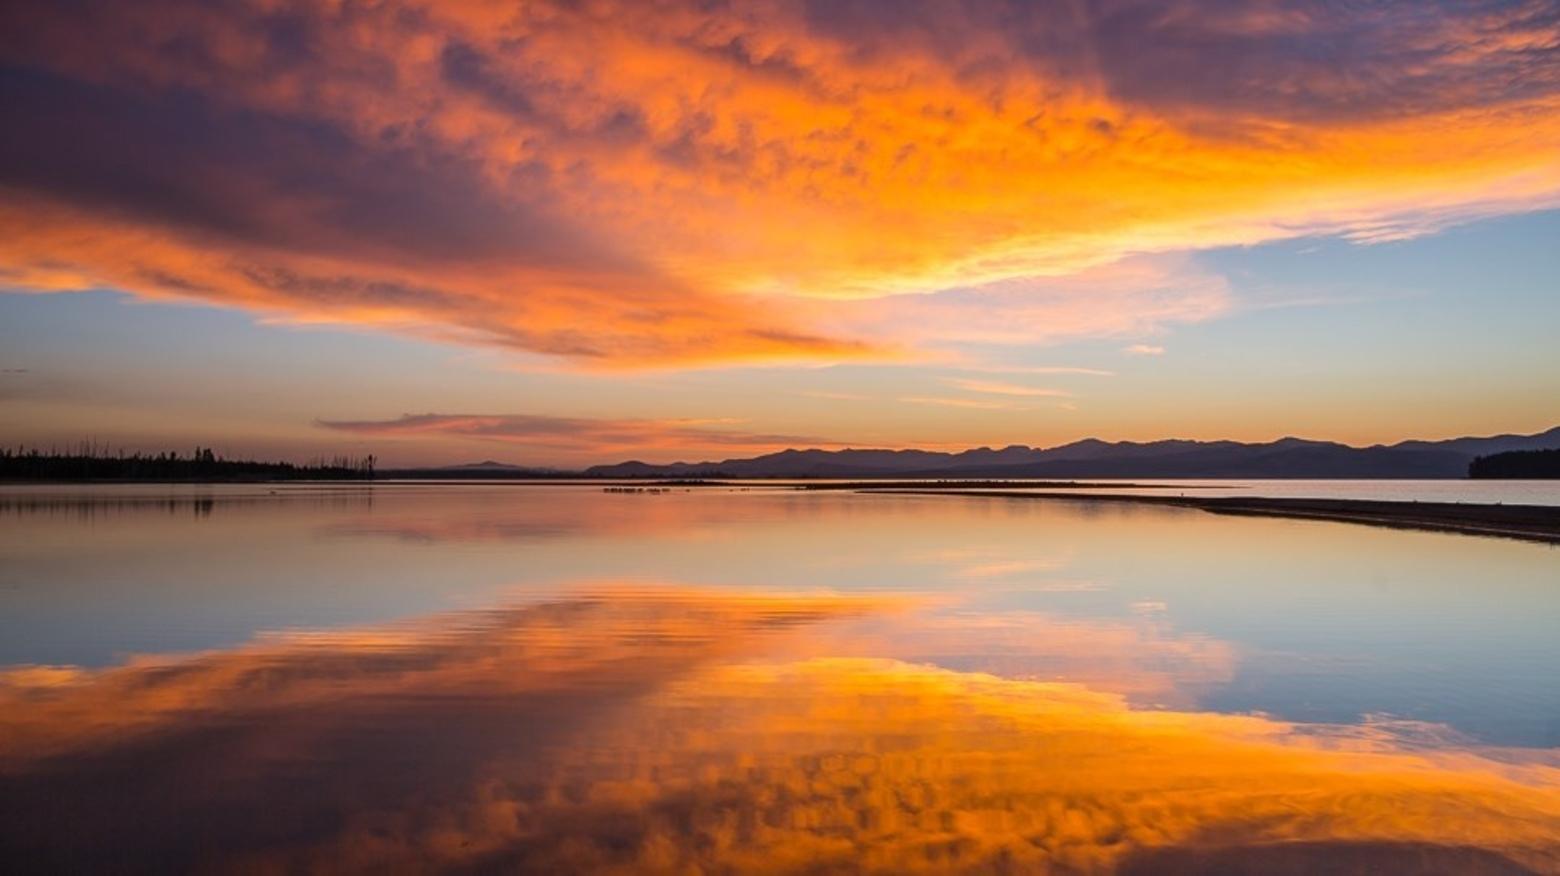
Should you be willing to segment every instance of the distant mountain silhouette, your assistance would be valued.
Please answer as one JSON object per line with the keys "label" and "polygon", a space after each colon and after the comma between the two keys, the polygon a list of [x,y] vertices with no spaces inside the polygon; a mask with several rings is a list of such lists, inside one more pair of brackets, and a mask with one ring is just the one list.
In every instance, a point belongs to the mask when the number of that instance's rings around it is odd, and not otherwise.
{"label": "distant mountain silhouette", "polygon": [[1473,458],[1511,451],[1560,448],[1560,426],[1539,434],[1459,438],[1440,441],[1411,440],[1392,445],[1361,447],[1289,437],[1267,443],[1173,440],[1146,442],[1108,442],[1091,438],[1047,449],[1016,445],[998,449],[984,447],[956,453],[915,450],[848,449],[844,450],[792,449],[751,458],[691,463],[653,464],[636,461],[590,467],[583,474],[594,477],[766,477],[817,478],[936,477],[959,478],[1462,478]]}
{"label": "distant mountain silhouette", "polygon": [[453,479],[458,480],[481,479],[545,479],[563,477],[572,474],[549,468],[520,466],[491,460],[485,460],[480,462],[425,468],[411,468],[386,470],[381,473],[381,478],[400,479]]}

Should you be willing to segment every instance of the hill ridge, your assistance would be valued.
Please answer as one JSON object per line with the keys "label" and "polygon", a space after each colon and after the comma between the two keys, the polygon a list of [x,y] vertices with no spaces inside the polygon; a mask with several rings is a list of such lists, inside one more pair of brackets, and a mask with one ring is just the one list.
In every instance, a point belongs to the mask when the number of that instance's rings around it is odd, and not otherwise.
{"label": "hill ridge", "polygon": [[1358,447],[1338,442],[1287,436],[1267,442],[1209,441],[1173,438],[1145,442],[1104,440],[1092,437],[1047,448],[1014,444],[995,450],[986,446],[953,452],[905,448],[791,448],[754,457],[658,464],[635,460],[586,468],[583,474],[599,477],[869,477],[880,476],[1029,478],[1034,477],[1311,478],[1463,478],[1473,458],[1500,452],[1560,448],[1560,425],[1540,433],[1469,436],[1440,440],[1416,439]]}

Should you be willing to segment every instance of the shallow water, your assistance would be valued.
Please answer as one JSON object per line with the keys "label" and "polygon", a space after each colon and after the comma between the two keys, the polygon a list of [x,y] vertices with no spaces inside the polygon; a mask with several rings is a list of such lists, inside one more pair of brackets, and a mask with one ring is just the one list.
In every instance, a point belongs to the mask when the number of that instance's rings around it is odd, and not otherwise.
{"label": "shallow water", "polygon": [[[1088,479],[1090,483],[1111,484],[1105,488],[1080,488],[1080,492],[1149,495],[1183,495],[1189,497],[1242,497],[1348,499],[1385,501],[1560,506],[1560,480],[1478,480],[1434,479],[1430,480],[1290,479],[1133,479],[1116,481]],[[1011,487],[1023,488],[1025,481],[1013,481]]]}
{"label": "shallow water", "polygon": [[31,487],[0,490],[0,808],[2,857],[69,868],[122,860],[143,869],[483,868],[532,870],[847,869],[1304,872],[1342,860],[1388,872],[1555,872],[1560,854],[1560,549],[1515,541],[1118,504],[742,489],[611,495],[594,486],[372,485]]}

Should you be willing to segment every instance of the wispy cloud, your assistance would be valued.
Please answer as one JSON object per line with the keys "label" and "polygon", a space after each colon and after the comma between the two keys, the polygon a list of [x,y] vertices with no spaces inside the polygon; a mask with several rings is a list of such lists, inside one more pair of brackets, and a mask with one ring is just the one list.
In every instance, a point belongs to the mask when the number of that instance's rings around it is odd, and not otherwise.
{"label": "wispy cloud", "polygon": [[954,572],[955,577],[972,580],[1007,577],[1051,570],[1055,565],[1044,561],[1004,560],[973,564],[959,569]]}
{"label": "wispy cloud", "polygon": [[861,401],[870,398],[862,394],[841,392],[809,390],[796,393],[803,397],[826,400],[849,401]]}
{"label": "wispy cloud", "polygon": [[1116,376],[1114,371],[1090,367],[1070,366],[1037,366],[960,364],[956,369],[963,372],[1010,375],[1054,375],[1065,376],[1074,375],[1107,377]]}
{"label": "wispy cloud", "polygon": [[1043,409],[1035,404],[1016,401],[993,399],[933,396],[908,396],[897,399],[903,403],[979,410],[1030,411]]}
{"label": "wispy cloud", "polygon": [[1137,344],[1133,344],[1123,348],[1123,352],[1129,355],[1138,356],[1156,356],[1163,355],[1166,351],[1165,347],[1157,345],[1144,344],[1141,343]]}
{"label": "wispy cloud", "polygon": [[993,381],[958,378],[943,378],[942,383],[955,388],[976,393],[1025,397],[1071,397],[1072,393],[1064,390]]}

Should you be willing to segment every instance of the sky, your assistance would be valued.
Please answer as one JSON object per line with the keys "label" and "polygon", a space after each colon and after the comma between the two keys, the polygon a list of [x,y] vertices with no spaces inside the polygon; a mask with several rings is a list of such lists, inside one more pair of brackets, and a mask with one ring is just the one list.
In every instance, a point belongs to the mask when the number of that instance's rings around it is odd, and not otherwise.
{"label": "sky", "polygon": [[223,454],[290,458],[371,451],[393,466],[495,460],[534,465],[742,457],[791,446],[960,448],[1107,439],[1311,437],[1355,444],[1549,429],[1560,413],[1560,4],[1529,0],[1357,3],[1208,0],[628,2],[58,0],[0,6],[0,442],[50,446],[89,441],[134,450],[213,446]]}

